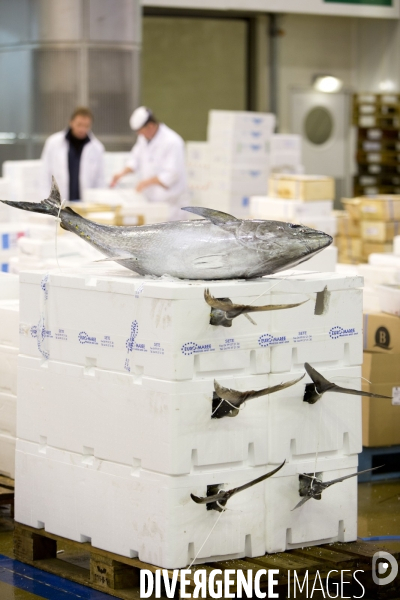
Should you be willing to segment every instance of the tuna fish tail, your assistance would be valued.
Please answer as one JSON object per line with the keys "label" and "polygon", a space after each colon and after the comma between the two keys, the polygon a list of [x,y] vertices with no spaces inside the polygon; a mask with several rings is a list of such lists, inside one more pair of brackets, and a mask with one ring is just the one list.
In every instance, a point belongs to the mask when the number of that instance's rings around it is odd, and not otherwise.
{"label": "tuna fish tail", "polygon": [[54,177],[52,177],[52,183],[49,197],[37,203],[35,202],[18,202],[5,200],[1,200],[1,202],[13,207],[24,210],[44,214],[46,214],[57,217],[62,210],[66,210],[68,212],[74,212],[69,208],[63,209],[60,192]]}

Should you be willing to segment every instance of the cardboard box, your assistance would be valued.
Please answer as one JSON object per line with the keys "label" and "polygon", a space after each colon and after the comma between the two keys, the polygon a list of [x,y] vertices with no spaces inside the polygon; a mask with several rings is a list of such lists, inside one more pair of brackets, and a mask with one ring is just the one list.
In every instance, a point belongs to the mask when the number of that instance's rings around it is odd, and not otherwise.
{"label": "cardboard box", "polygon": [[[364,350],[376,353],[395,354],[400,354],[400,318],[396,316],[384,313],[364,313],[363,340]],[[387,377],[381,381],[383,383],[389,381]],[[399,365],[399,381],[400,379],[400,363]]]}
{"label": "cardboard box", "polygon": [[361,233],[360,221],[353,218],[349,212],[341,210],[333,211],[337,221],[337,229],[338,235],[346,237],[360,237]]}
{"label": "cardboard box", "polygon": [[337,236],[335,239],[335,245],[337,246],[339,254],[339,262],[344,262],[357,263],[362,260],[362,243],[361,238],[353,237]]}
{"label": "cardboard box", "polygon": [[352,220],[359,221],[361,218],[361,198],[342,198],[342,203],[346,211],[349,215]]}
{"label": "cardboard box", "polygon": [[400,222],[396,221],[372,221],[366,220],[361,222],[361,238],[367,241],[382,242],[392,241],[400,232]]}
{"label": "cardboard box", "polygon": [[276,198],[293,199],[298,199],[308,201],[333,200],[335,197],[335,186],[334,179],[330,177],[315,175],[292,175],[284,174],[280,175],[276,174],[270,177],[269,182],[269,195]]}
{"label": "cardboard box", "polygon": [[391,253],[394,245],[390,242],[374,242],[362,241],[362,256],[363,260],[368,261],[370,255],[378,253]]}
{"label": "cardboard box", "polygon": [[391,354],[387,356],[371,352],[364,352],[363,377],[373,383],[363,382],[363,390],[370,392],[394,397],[394,399],[362,398],[363,428],[363,445],[368,447],[387,446],[400,444],[400,404],[396,404],[396,392],[393,388],[400,388],[400,354]]}
{"label": "cardboard box", "polygon": [[360,205],[361,219],[365,220],[382,221],[400,221],[400,195],[379,195],[374,197],[359,197]]}

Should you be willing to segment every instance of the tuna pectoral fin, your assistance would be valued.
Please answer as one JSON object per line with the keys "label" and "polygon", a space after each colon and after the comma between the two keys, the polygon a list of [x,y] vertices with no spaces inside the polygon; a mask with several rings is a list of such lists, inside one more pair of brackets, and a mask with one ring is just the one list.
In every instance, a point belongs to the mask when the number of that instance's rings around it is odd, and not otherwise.
{"label": "tuna pectoral fin", "polygon": [[182,210],[196,214],[210,221],[214,224],[220,226],[230,223],[239,221],[240,220],[231,215],[217,210],[200,207],[183,207]]}
{"label": "tuna pectoral fin", "polygon": [[218,299],[211,295],[209,289],[205,289],[204,294],[205,300],[210,307],[214,309],[220,310],[225,312],[228,319],[232,319],[243,314],[251,312],[258,312],[293,308],[299,306],[309,300],[306,300],[300,303],[290,304],[257,306],[236,304],[229,299]]}
{"label": "tuna pectoral fin", "polygon": [[258,390],[254,390],[242,392],[223,387],[214,379],[214,389],[219,398],[226,400],[235,407],[239,408],[245,401],[265,395],[280,391],[298,383],[306,375],[303,375],[297,379],[289,381],[275,386]]}
{"label": "tuna pectoral fin", "polygon": [[345,388],[335,385],[329,390],[329,391],[360,396],[367,397],[386,399],[392,399],[392,397],[372,393],[368,392],[364,392],[363,390],[356,390],[349,388]]}
{"label": "tuna pectoral fin", "polygon": [[93,262],[101,262],[120,261],[134,261],[138,260],[135,256],[131,255],[129,256],[126,255],[122,256],[108,257],[101,259],[99,259]]}

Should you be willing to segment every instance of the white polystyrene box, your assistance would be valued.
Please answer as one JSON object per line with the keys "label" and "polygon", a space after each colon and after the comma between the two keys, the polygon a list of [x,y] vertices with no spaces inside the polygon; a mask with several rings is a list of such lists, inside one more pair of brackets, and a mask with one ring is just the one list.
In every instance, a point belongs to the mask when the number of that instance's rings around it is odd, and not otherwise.
{"label": "white polystyrene box", "polygon": [[15,456],[16,440],[15,436],[7,433],[0,432],[0,473],[4,475],[13,479],[15,478]]}
{"label": "white polystyrene box", "polygon": [[333,246],[329,246],[317,254],[307,261],[306,265],[301,264],[291,269],[297,271],[304,271],[306,267],[311,271],[316,271],[321,273],[330,272],[335,272],[337,263],[338,251],[337,247]]}
{"label": "white polystyrene box", "polygon": [[[268,396],[268,417],[266,435],[268,442],[268,462],[280,464],[284,460],[295,462],[313,458],[317,450],[319,456],[330,456],[334,453],[339,456],[353,455],[362,451],[361,411],[361,397],[330,392],[325,393],[319,401],[314,404],[304,403],[305,384],[312,382],[307,374],[298,384]],[[361,367],[347,367],[340,369],[332,369],[328,367],[320,369],[322,375],[332,382],[343,387],[361,389]],[[297,374],[270,374],[270,385],[274,386],[292,379],[296,375],[301,376],[303,369]]]}
{"label": "white polystyrene box", "polygon": [[[212,401],[214,388],[212,379],[182,382],[173,382],[95,369],[88,369],[75,365],[26,357],[21,355],[19,359],[18,400],[18,437],[37,443],[44,439],[51,446],[82,454],[85,448],[91,448],[95,457],[132,466],[139,465],[150,470],[175,475],[228,464],[260,465],[268,463],[266,428],[267,424],[267,396],[251,399],[235,418],[212,419]],[[242,376],[238,374],[218,379],[221,385],[244,391],[268,387],[268,375]]]}
{"label": "white polystyrene box", "polygon": [[15,395],[5,392],[0,392],[0,433],[5,434],[9,436],[16,436],[16,424],[17,404],[17,400]]}
{"label": "white polystyrene box", "polygon": [[266,544],[268,553],[281,552],[295,548],[338,542],[348,542],[357,540],[357,476],[330,487],[323,492],[321,500],[311,499],[301,507],[293,510],[301,498],[299,491],[299,475],[303,473],[311,474],[322,473],[322,480],[327,481],[357,472],[358,455],[348,457],[311,459],[307,461],[288,464],[273,477],[269,479],[269,485],[265,487],[266,511]]}
{"label": "white polystyrene box", "polygon": [[0,344],[13,347],[18,348],[19,344],[19,300],[0,300]]}
{"label": "white polystyrene box", "polygon": [[369,255],[368,260],[369,264],[380,267],[380,266],[391,267],[398,269],[400,269],[400,255],[389,253],[373,253]]}
{"label": "white polystyrene box", "polygon": [[399,284],[395,285],[380,285],[377,289],[379,301],[380,311],[391,314],[396,316],[400,316],[400,285]]}
{"label": "white polystyrene box", "polygon": [[[362,364],[352,355],[362,348],[360,337],[362,321],[362,279],[355,277],[344,278],[334,273],[292,273],[284,279],[277,276],[245,281],[173,281],[166,279],[139,278],[122,269],[107,275],[99,269],[88,268],[43,273],[22,273],[21,280],[20,349],[23,354],[118,371],[126,371],[164,379],[190,379],[206,372],[221,372],[239,368],[253,374],[270,372],[267,357],[261,350],[267,348],[284,357],[275,371],[291,370],[294,350],[302,357],[306,348],[316,363],[335,360],[345,354],[347,343],[352,346],[350,364]],[[255,326],[243,316],[236,318],[231,328],[209,325],[210,309],[204,298],[204,291],[207,286],[215,297],[230,297],[233,302],[259,305],[304,302],[301,306],[289,309],[254,313]],[[319,344],[316,355],[311,348]]]}
{"label": "white polystyrene box", "polygon": [[4,345],[0,345],[0,392],[4,392],[16,395],[17,391],[17,364],[18,348]]}
{"label": "white polystyrene box", "polygon": [[165,568],[177,568],[187,566],[199,551],[198,562],[247,556],[259,556],[265,554],[265,489],[270,479],[230,498],[229,509],[222,516],[206,543],[202,546],[220,514],[192,501],[190,493],[202,496],[207,494],[207,486],[221,484],[227,489],[244,484],[269,471],[270,467],[249,467],[221,470],[212,469],[207,472],[194,472],[189,475],[173,477],[96,459],[89,455],[71,453],[48,446],[17,440],[15,517],[17,521],[77,541],[91,541],[92,546],[125,556],[138,557],[143,561]]}
{"label": "white polystyrene box", "polygon": [[393,253],[398,256],[400,255],[400,236],[395,236],[393,242]]}
{"label": "white polystyrene box", "polygon": [[363,276],[365,285],[371,287],[377,286],[383,284],[396,284],[400,283],[400,263],[397,268],[393,266],[376,265],[368,264],[362,264],[358,265],[358,273]]}
{"label": "white polystyrene box", "polygon": [[299,200],[289,200],[281,199],[265,196],[259,196],[255,195],[250,198],[250,213],[253,219],[257,219],[291,221],[300,223],[315,217],[329,217],[333,209],[333,201],[327,200],[316,201],[312,203]]}
{"label": "white polystyrene box", "polygon": [[8,273],[0,273],[0,300],[11,300],[19,298],[19,277]]}
{"label": "white polystyrene box", "polygon": [[381,306],[378,288],[377,286],[365,286],[363,290],[363,312],[381,312]]}
{"label": "white polystyrene box", "polygon": [[263,168],[240,167],[242,166],[233,167],[229,165],[211,165],[209,175],[213,192],[217,193],[224,192],[229,192],[248,196],[259,193],[266,193],[268,186],[268,178],[269,172],[266,164]]}

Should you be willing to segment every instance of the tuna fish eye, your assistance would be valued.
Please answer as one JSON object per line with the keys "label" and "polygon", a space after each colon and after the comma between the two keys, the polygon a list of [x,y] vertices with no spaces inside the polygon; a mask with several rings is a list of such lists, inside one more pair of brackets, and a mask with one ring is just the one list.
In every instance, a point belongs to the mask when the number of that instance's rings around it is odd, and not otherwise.
{"label": "tuna fish eye", "polygon": [[290,228],[299,228],[302,226],[299,224],[288,224]]}

